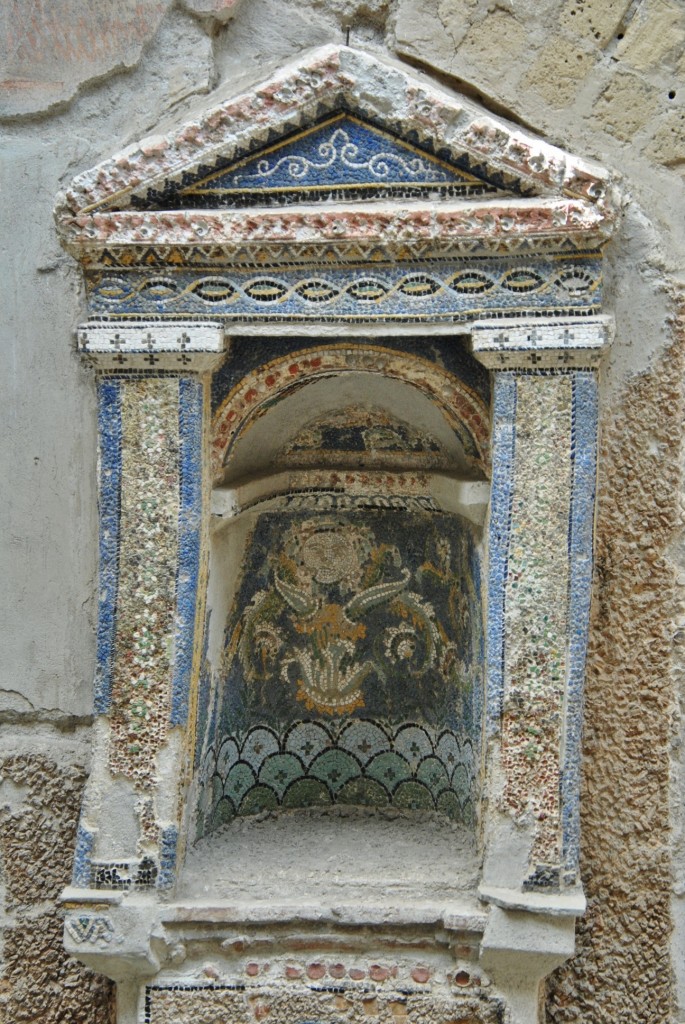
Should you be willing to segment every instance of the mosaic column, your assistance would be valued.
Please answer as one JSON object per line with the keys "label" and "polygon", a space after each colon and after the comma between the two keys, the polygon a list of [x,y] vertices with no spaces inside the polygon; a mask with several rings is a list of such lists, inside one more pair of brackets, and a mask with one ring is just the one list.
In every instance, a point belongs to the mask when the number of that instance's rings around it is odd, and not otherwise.
{"label": "mosaic column", "polygon": [[180,798],[191,740],[192,703],[198,669],[205,589],[209,491],[206,435],[209,413],[209,372],[223,356],[223,328],[208,322],[89,322],[78,329],[78,350],[98,370],[99,430],[99,590],[93,765],[80,822],[73,881],[76,888],[134,890],[168,887],[173,880],[179,830]]}
{"label": "mosaic column", "polygon": [[476,322],[472,329],[473,354],[494,373],[493,468],[488,545],[486,736],[487,740],[487,806],[484,823],[486,850],[481,895],[504,907],[534,907],[543,892],[559,912],[582,912],[584,903],[578,880],[579,810],[579,773],[583,686],[591,587],[597,417],[597,365],[612,336],[610,318],[599,316],[573,319]]}

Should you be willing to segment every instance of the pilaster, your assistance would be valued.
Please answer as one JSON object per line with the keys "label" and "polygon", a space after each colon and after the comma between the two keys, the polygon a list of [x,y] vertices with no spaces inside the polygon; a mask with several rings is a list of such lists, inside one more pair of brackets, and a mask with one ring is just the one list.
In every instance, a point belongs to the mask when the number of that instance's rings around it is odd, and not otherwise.
{"label": "pilaster", "polygon": [[612,336],[609,316],[572,319],[477,322],[472,327],[472,353],[494,373],[493,471],[488,543],[487,662],[488,807],[485,822],[486,854],[480,895],[503,906],[544,910],[547,896],[552,912],[572,914],[583,910],[577,871],[580,738],[583,682],[592,572],[592,536],[595,484],[597,409],[597,365]]}
{"label": "pilaster", "polygon": [[208,322],[136,322],[116,323],[90,321],[78,329],[79,352],[98,370],[100,558],[93,767],[82,814],[73,881],[78,888],[142,891],[170,886],[177,852],[181,806],[179,801],[191,742],[193,678],[197,672],[207,566],[208,494],[207,442],[209,370],[223,358],[223,328]]}

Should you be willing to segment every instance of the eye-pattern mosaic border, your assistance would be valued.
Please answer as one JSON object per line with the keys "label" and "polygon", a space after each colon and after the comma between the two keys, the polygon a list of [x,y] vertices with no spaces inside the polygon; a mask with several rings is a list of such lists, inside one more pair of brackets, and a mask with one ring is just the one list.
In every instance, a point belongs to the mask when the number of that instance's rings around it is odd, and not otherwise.
{"label": "eye-pattern mosaic border", "polygon": [[566,259],[529,264],[506,261],[470,264],[466,261],[429,264],[318,268],[307,273],[284,265],[270,271],[238,270],[208,274],[182,270],[160,274],[130,270],[117,275],[91,271],[88,278],[90,314],[94,316],[208,316],[230,319],[293,319],[317,317],[371,320],[398,317],[437,320],[453,317],[484,317],[516,310],[534,300],[537,310],[578,309],[595,308],[601,301],[601,271],[597,260]]}

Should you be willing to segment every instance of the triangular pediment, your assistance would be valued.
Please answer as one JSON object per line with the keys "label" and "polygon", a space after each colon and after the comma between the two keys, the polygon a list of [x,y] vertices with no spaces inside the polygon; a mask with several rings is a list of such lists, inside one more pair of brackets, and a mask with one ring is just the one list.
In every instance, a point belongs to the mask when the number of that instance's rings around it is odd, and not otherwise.
{"label": "triangular pediment", "polygon": [[417,198],[426,196],[465,197],[507,193],[493,182],[469,172],[466,157],[460,159],[461,166],[397,136],[343,110],[323,120],[210,173],[186,174],[178,185],[169,185],[164,195],[148,194],[145,205],[161,201],[166,208],[214,208],[299,202],[352,201],[360,199]]}
{"label": "triangular pediment", "polygon": [[608,175],[602,168],[587,163],[496,117],[405,65],[344,46],[329,46],[310,52],[241,95],[228,97],[180,127],[133,145],[75,179],[56,212],[62,235],[77,235],[87,215],[130,210],[153,211],[314,203],[323,200],[434,196],[451,199],[514,197],[583,201],[594,208],[606,204]]}

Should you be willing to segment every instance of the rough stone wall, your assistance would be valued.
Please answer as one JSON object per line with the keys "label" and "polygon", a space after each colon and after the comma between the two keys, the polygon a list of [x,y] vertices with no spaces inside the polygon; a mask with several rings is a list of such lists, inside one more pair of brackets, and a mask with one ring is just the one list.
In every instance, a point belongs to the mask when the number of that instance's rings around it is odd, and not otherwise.
{"label": "rough stone wall", "polygon": [[[609,253],[607,306],[617,317],[617,341],[602,384],[604,436],[601,459],[596,591],[586,712],[583,868],[591,908],[580,929],[578,957],[549,985],[549,1021],[684,1021],[682,975],[685,916],[671,890],[683,890],[677,697],[683,671],[670,672],[672,620],[677,611],[679,523],[673,497],[680,485],[680,350],[669,314],[683,261],[682,223],[676,216],[685,165],[685,8],[676,0],[545,0],[535,5],[513,0],[256,0],[121,0],[115,6],[105,0],[1,0],[0,13],[2,226],[3,396],[12,443],[4,446],[2,472],[7,488],[2,535],[6,550],[0,721],[10,724],[0,739],[11,756],[0,793],[4,841],[3,966],[0,1012],[8,1022],[66,1020],[94,1024],[108,1020],[108,988],[63,956],[56,898],[68,875],[80,786],[87,768],[94,652],[96,529],[94,384],[70,347],[71,330],[84,314],[78,269],[59,248],[50,215],[55,194],[76,173],[164,123],[179,122],[215,90],[231,91],[305,48],[344,39],[404,58],[563,146],[622,172],[626,199],[622,225]],[[50,866],[47,874],[20,870],[21,861]]]}
{"label": "rough stone wall", "polygon": [[88,752],[82,737],[51,737],[51,755],[35,753],[37,735],[31,743],[31,729],[22,729],[19,740],[5,727],[0,734],[4,755],[0,763],[0,893],[3,897],[2,928],[2,977],[0,981],[0,1023],[19,1024],[39,1021],[43,1024],[62,1024],[66,1021],[82,1024],[113,1024],[112,984],[88,971],[66,955],[62,946],[62,922],[57,903],[60,893],[69,882],[80,802],[87,771],[82,756]]}
{"label": "rough stone wall", "polygon": [[668,553],[681,527],[678,492],[683,405],[682,380],[685,357],[684,343],[680,338],[650,370],[628,381],[614,408],[606,410],[600,459],[603,469],[599,497],[592,635],[587,677],[583,784],[581,800],[583,882],[590,907],[578,931],[578,953],[574,960],[559,971],[548,987],[548,1016],[551,1021],[643,1022],[671,1020],[673,994],[669,948],[671,928],[671,865],[669,807],[670,747],[676,710],[669,670],[676,613],[676,574]]}

